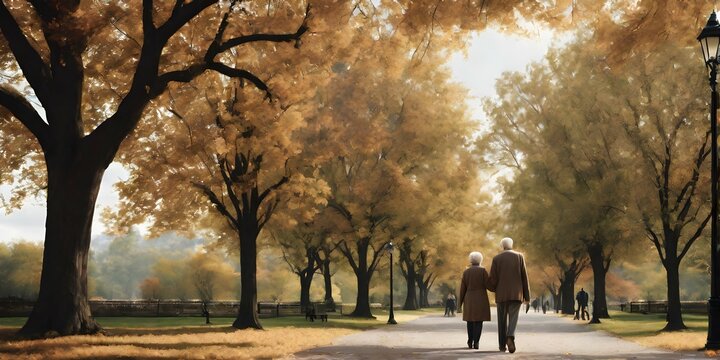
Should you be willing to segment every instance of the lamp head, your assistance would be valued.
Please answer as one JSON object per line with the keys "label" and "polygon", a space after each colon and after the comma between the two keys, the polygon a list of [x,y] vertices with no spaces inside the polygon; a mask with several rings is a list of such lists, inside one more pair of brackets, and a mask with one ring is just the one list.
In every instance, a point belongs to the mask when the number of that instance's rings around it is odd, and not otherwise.
{"label": "lamp head", "polygon": [[720,24],[718,21],[715,11],[713,11],[710,16],[705,27],[702,30],[696,39],[700,42],[704,60],[706,64],[711,61],[718,62],[718,53],[720,49]]}

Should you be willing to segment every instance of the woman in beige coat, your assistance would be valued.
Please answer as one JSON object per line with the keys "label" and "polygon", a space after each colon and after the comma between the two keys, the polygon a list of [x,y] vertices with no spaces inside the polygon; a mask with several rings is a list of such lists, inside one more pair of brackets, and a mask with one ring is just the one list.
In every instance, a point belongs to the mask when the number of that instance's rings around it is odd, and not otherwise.
{"label": "woman in beige coat", "polygon": [[480,266],[483,258],[481,252],[471,252],[469,258],[471,265],[464,272],[462,277],[458,307],[461,307],[464,303],[463,314],[463,320],[467,322],[468,340],[467,344],[469,348],[478,349],[478,344],[482,331],[483,321],[490,321],[490,306],[487,292],[489,285],[489,277],[488,273],[484,267]]}

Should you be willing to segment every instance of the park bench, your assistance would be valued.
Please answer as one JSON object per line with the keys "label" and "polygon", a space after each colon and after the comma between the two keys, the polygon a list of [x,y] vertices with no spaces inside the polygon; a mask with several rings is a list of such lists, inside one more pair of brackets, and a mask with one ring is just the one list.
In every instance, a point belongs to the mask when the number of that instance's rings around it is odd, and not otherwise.
{"label": "park bench", "polygon": [[328,306],[323,303],[313,303],[308,309],[306,313],[306,320],[313,322],[318,318],[323,322],[327,322],[328,314],[327,315],[328,310]]}

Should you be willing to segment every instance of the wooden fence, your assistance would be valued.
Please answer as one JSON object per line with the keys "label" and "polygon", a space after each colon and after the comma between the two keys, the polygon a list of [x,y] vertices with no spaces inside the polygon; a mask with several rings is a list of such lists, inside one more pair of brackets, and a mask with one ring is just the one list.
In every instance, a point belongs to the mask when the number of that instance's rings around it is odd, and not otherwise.
{"label": "wooden fence", "polygon": [[[202,316],[202,301],[196,300],[90,300],[90,306],[93,316],[100,317],[166,317],[189,316]],[[299,302],[278,303],[274,302],[258,302],[258,316],[265,317],[292,316],[304,315]],[[0,299],[0,317],[28,317],[35,302],[23,300],[8,300]],[[238,301],[214,301],[206,303],[212,317],[233,317],[237,315],[239,303]],[[337,309],[342,310],[342,304],[336,304]],[[329,311],[335,311],[335,308],[330,308]]]}
{"label": "wooden fence", "polygon": [[[619,305],[622,311],[634,313],[667,313],[667,301],[646,301],[642,300],[640,301],[633,301]],[[681,301],[681,308],[683,313],[703,314],[707,314],[708,310],[706,301]]]}

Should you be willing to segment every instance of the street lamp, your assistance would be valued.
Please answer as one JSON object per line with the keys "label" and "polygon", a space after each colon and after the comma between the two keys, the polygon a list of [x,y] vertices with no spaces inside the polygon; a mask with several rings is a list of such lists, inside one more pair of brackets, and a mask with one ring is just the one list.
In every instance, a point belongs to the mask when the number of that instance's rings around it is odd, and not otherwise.
{"label": "street lamp", "polygon": [[394,246],[392,242],[386,243],[385,250],[389,253],[390,259],[390,301],[389,318],[387,324],[397,324],[397,323],[394,317],[393,286],[393,254]]}
{"label": "street lamp", "polygon": [[717,201],[718,185],[717,125],[718,96],[717,91],[717,71],[719,63],[718,56],[720,49],[720,27],[714,10],[709,18],[707,23],[697,38],[701,45],[704,60],[709,72],[709,81],[711,89],[711,106],[710,111],[711,133],[711,236],[711,295],[708,301],[708,332],[706,350],[720,350],[720,290],[718,282],[720,274],[720,263],[718,257],[718,205]]}

